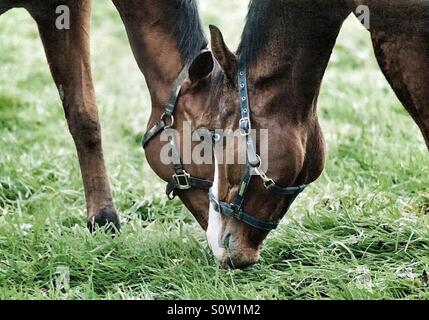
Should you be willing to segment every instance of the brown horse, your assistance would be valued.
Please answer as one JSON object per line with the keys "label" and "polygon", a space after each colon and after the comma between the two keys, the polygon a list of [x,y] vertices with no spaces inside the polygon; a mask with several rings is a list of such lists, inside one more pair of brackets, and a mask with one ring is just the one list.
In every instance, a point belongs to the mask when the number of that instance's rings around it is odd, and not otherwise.
{"label": "brown horse", "polygon": [[[199,52],[207,46],[207,41],[202,28],[197,6],[195,1],[169,0],[113,0],[125,25],[136,60],[145,77],[151,95],[152,105],[152,111],[149,121],[148,127],[154,126],[159,120],[164,112],[173,87],[178,76],[185,64],[190,63]],[[210,75],[213,67],[213,61],[210,54],[205,53],[195,60],[187,75],[182,88],[175,115],[176,128],[181,132],[183,121],[190,121],[198,127],[196,119],[208,116],[218,117],[215,113],[218,108],[218,101],[212,97],[212,83]],[[208,208],[209,204],[207,190],[193,189],[176,192],[186,206],[194,215],[203,228],[207,229]],[[165,143],[157,136],[146,145],[146,153],[149,164],[158,175],[168,182],[172,175],[172,166],[168,164],[163,164],[160,158],[160,151]],[[192,176],[212,179],[214,170],[213,164],[199,165],[192,164],[185,168]]]}
{"label": "brown horse", "polygon": [[[238,83],[238,60],[245,62],[253,129],[269,129],[269,160],[267,174],[278,185],[286,187],[312,183],[319,177],[324,167],[325,147],[317,116],[317,100],[322,79],[337,37],[345,18],[360,5],[368,6],[370,14],[371,34],[380,66],[398,96],[420,128],[429,147],[429,45],[427,41],[429,33],[429,5],[423,0],[369,1],[333,0],[327,5],[326,0],[251,0],[247,21],[239,49],[235,54],[228,49],[219,30],[211,26],[212,55],[198,52],[205,47],[205,41],[194,1],[115,0],[127,29],[134,52],[147,81],[152,97],[152,113],[148,128],[153,128],[161,123],[172,88],[177,88],[176,79],[185,72],[180,94],[174,113],[174,127],[181,133],[184,121],[191,121],[194,130],[201,128],[237,130],[241,116],[240,108],[243,97],[239,93],[242,83]],[[245,267],[258,261],[261,244],[269,232],[243,222],[237,213],[233,218],[215,206],[218,202],[231,203],[241,192],[244,164],[223,164],[218,160],[218,165],[183,165],[190,176],[211,180],[215,171],[213,190],[214,202],[210,206],[205,189],[193,188],[175,191],[207,232],[209,244],[215,256],[224,267]],[[286,196],[270,193],[260,179],[252,179],[245,192],[242,210],[258,221],[278,221],[295,195]],[[164,164],[160,158],[161,149],[166,143],[155,137],[145,145],[148,162],[158,175],[169,182],[174,171],[172,166]],[[240,151],[237,145],[223,153],[236,154]]]}
{"label": "brown horse", "polygon": [[[89,41],[89,23],[91,2],[87,0],[67,0],[63,1],[49,0],[40,1],[34,0],[0,0],[0,15],[11,8],[22,7],[28,11],[37,23],[40,35],[43,42],[47,58],[53,78],[60,93],[69,128],[76,146],[80,164],[87,204],[88,226],[92,229],[95,224],[102,225],[113,223],[116,229],[120,228],[119,220],[113,202],[103,157],[101,136],[98,112],[91,73]],[[69,8],[70,20],[70,28],[60,29],[56,26],[59,16],[58,5],[65,5]]]}
{"label": "brown horse", "polygon": [[[367,5],[370,13],[370,30],[375,50],[380,66],[399,98],[418,124],[429,147],[429,42],[429,4],[425,1],[331,1],[328,7],[325,1],[255,1],[251,5],[248,19],[237,56],[225,49],[222,54],[229,64],[221,63],[223,72],[234,80],[236,73],[237,57],[247,63],[249,95],[251,105],[253,126],[258,129],[269,128],[269,160],[268,176],[281,186],[296,186],[313,182],[322,173],[325,152],[323,138],[317,116],[317,99],[322,79],[337,36],[344,20],[351,12],[355,12],[357,5]],[[258,261],[260,245],[267,235],[267,231],[254,228],[237,219],[225,217],[211,205],[208,233],[211,247],[222,264],[240,268]],[[267,221],[277,221],[283,214],[291,199],[287,197],[273,194],[258,179],[254,179],[246,191],[243,210],[255,218]],[[215,184],[215,198],[228,203],[234,200],[241,184],[242,171],[236,166],[220,165],[216,167]],[[237,88],[232,85],[225,93],[225,107],[235,109],[235,119],[230,126],[237,126],[239,107]],[[226,124],[232,118],[229,114],[221,121]],[[218,32],[213,30],[216,39]]]}

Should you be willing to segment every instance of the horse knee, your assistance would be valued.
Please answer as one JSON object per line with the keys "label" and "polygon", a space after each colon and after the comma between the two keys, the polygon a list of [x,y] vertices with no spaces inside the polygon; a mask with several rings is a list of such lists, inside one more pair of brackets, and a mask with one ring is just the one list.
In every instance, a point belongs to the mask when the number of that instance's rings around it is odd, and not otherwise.
{"label": "horse knee", "polygon": [[86,111],[71,112],[68,117],[68,123],[70,131],[77,145],[81,146],[86,150],[93,150],[101,147],[101,133],[98,115],[93,115]]}

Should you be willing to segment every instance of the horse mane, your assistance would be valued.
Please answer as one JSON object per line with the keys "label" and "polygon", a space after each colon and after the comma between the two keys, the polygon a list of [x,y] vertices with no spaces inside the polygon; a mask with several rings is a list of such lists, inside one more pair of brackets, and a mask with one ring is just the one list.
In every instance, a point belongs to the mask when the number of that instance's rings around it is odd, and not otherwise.
{"label": "horse mane", "polygon": [[197,0],[174,0],[176,3],[176,15],[173,22],[171,31],[176,39],[179,51],[182,58],[186,63],[190,61],[203,49],[207,47],[208,43],[202,27],[201,20],[199,14]]}
{"label": "horse mane", "polygon": [[273,3],[269,0],[251,0],[249,4],[249,9],[244,30],[242,34],[241,41],[237,53],[245,61],[249,64],[255,61],[259,52],[268,45],[272,29],[276,24],[271,17],[273,12],[272,7]]}
{"label": "horse mane", "polygon": [[331,28],[336,26],[339,19],[343,18],[345,12],[348,13],[349,9],[347,4],[340,5],[334,10],[327,11],[323,0],[296,0],[292,1],[284,0],[251,0],[249,4],[249,11],[246,19],[246,23],[237,54],[249,64],[255,63],[259,54],[269,46],[271,46],[277,50],[276,55],[277,61],[287,57],[290,47],[297,46],[301,42],[305,40],[313,40],[316,45],[318,40],[314,38],[316,33],[312,29],[316,25],[323,26],[328,34]]}

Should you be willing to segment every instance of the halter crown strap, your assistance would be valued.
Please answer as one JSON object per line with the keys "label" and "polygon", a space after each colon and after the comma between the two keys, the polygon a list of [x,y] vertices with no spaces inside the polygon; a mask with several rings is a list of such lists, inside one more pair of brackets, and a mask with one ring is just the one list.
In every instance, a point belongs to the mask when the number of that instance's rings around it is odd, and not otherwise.
{"label": "halter crown strap", "polygon": [[[143,149],[151,139],[159,133],[165,129],[173,125],[174,123],[174,113],[181,90],[184,81],[187,75],[188,71],[190,65],[188,63],[182,70],[176,80],[164,113],[159,121],[145,133],[142,143]],[[167,123],[165,119],[170,118],[170,123]]]}
{"label": "halter crown strap", "polygon": [[240,100],[240,105],[241,117],[239,125],[243,135],[249,135],[251,130],[250,111],[247,82],[247,68],[244,62],[240,59],[238,69],[238,85]]}
{"label": "halter crown strap", "polygon": [[249,98],[248,94],[247,69],[245,62],[240,59],[238,69],[238,88],[239,92],[240,104],[241,118],[239,122],[239,127],[241,135],[246,137],[246,141],[247,155],[248,161],[251,166],[256,167],[260,165],[260,160],[256,152],[256,148],[254,142],[251,131],[252,129],[251,125],[250,112],[251,112]]}

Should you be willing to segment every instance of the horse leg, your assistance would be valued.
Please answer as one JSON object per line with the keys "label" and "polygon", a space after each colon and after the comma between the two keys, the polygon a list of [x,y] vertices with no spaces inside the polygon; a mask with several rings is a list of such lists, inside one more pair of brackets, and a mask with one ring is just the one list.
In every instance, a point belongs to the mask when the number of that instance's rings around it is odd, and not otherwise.
{"label": "horse leg", "polygon": [[88,221],[88,226],[92,231],[95,226],[113,225],[119,230],[120,224],[113,202],[103,157],[101,133],[90,65],[89,29],[91,5],[90,0],[66,1],[70,9],[70,29],[59,30],[56,26],[56,7],[51,5],[41,8],[39,6],[27,8],[37,23],[51,71],[62,100],[69,128],[76,146],[81,169],[87,205]]}
{"label": "horse leg", "polygon": [[[371,30],[371,35],[377,59],[382,70],[393,89],[398,97],[417,124],[422,132],[427,145],[429,149],[429,45],[428,41],[429,33],[429,20],[421,20],[413,26],[409,25],[405,25],[401,28],[401,22],[398,16],[398,20],[395,26],[382,23],[381,18]],[[406,11],[401,14],[407,15]]]}

